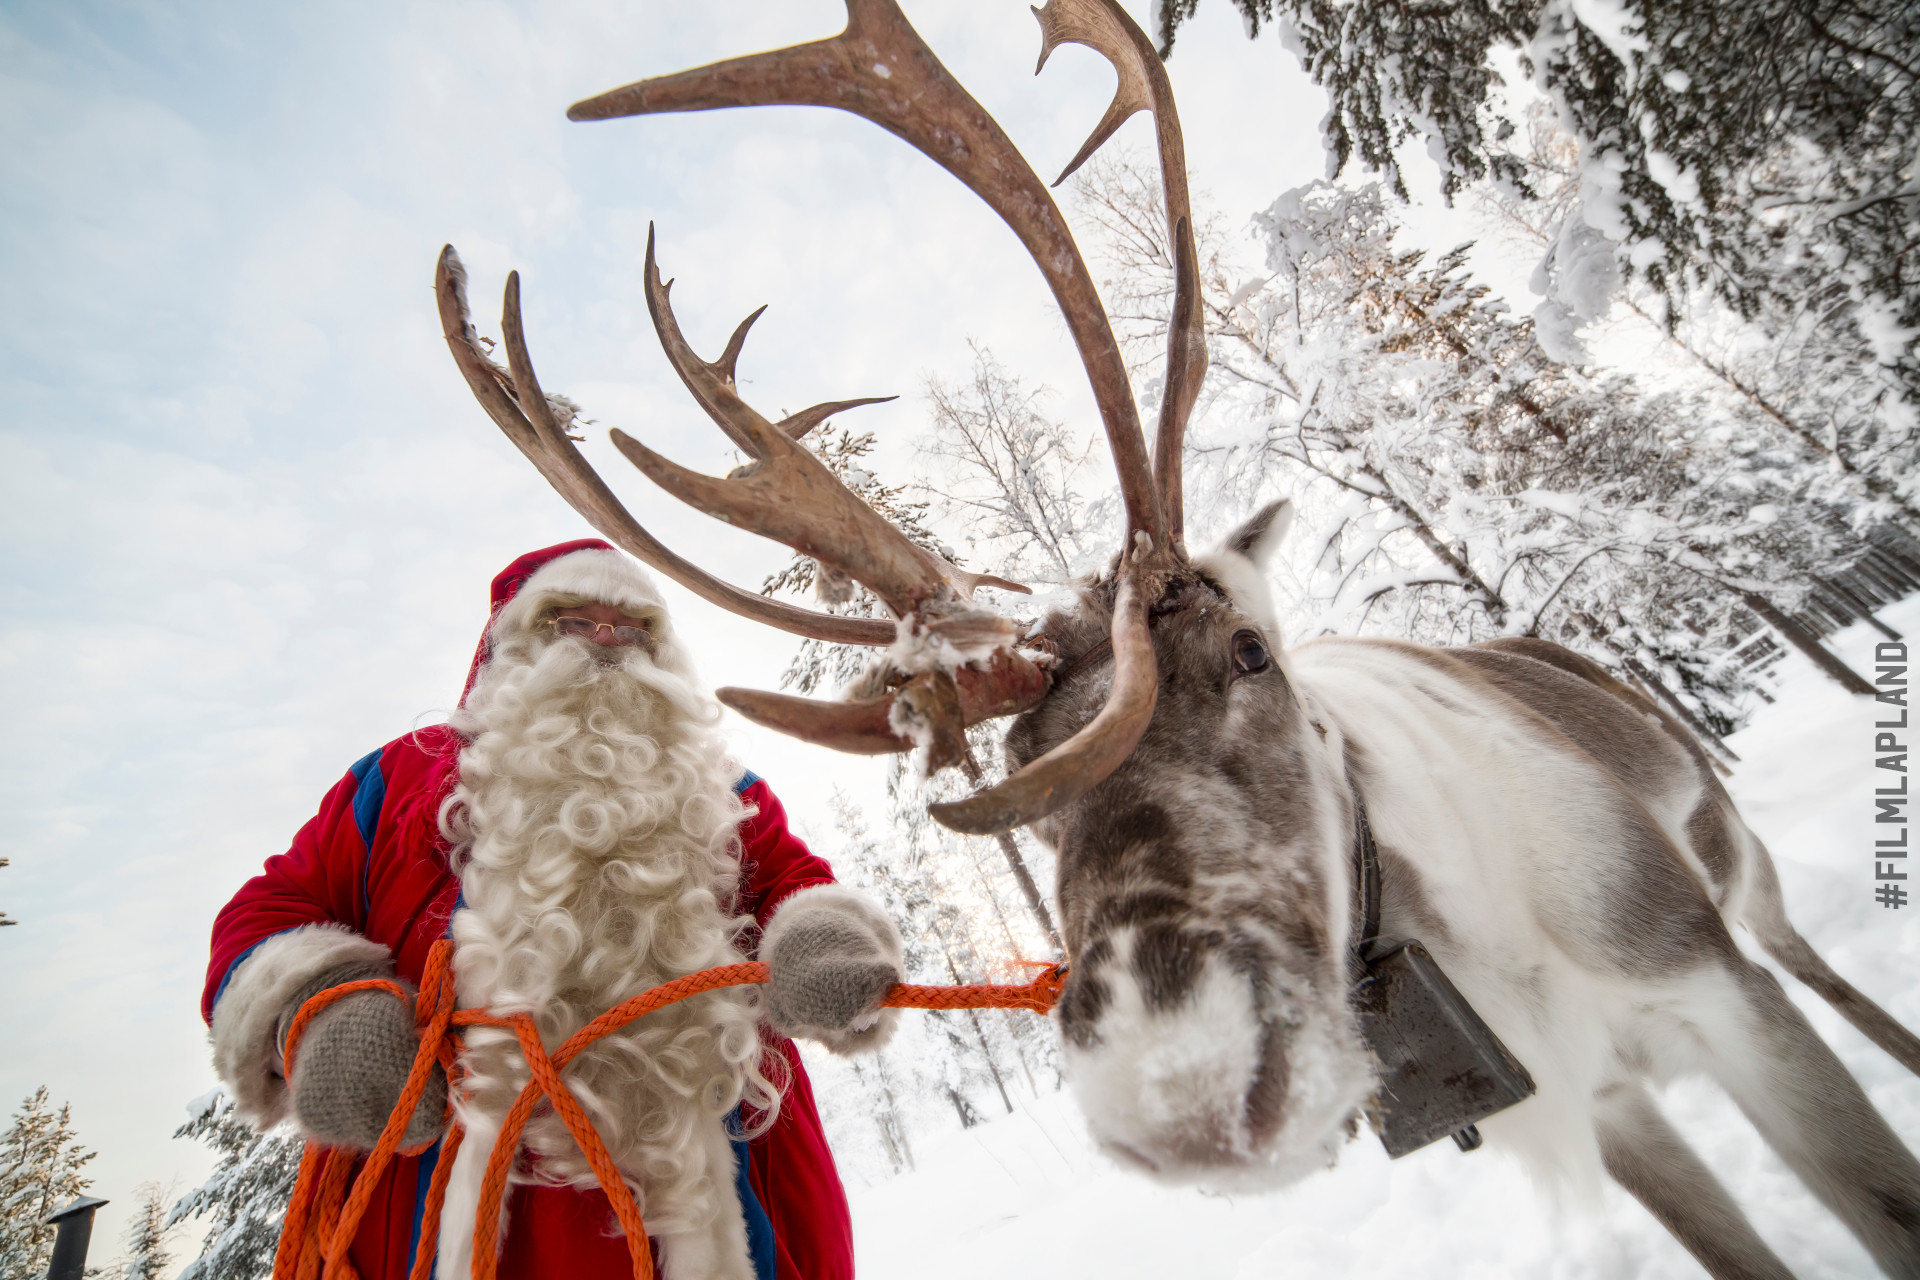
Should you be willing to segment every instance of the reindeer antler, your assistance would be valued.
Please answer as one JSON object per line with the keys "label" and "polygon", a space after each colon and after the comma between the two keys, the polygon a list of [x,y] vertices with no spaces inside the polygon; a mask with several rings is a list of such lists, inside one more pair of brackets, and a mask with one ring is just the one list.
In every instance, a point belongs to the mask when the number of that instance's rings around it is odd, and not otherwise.
{"label": "reindeer antler", "polygon": [[1169,235],[1175,269],[1175,290],[1168,335],[1167,369],[1154,450],[1154,474],[1159,501],[1178,552],[1184,553],[1182,467],[1185,428],[1205,377],[1209,359],[1200,307],[1199,276],[1182,135],[1168,75],[1150,40],[1113,0],[1050,0],[1034,12],[1042,27],[1042,48],[1036,68],[1037,75],[1059,44],[1078,43],[1097,50],[1114,66],[1118,81],[1114,98],[1092,133],[1055,182],[1056,187],[1074,173],[1129,118],[1141,109],[1153,111]]}
{"label": "reindeer antler", "polygon": [[992,116],[957,82],[917,34],[893,0],[846,0],[848,26],[838,36],[637,82],[574,104],[567,113],[575,121],[756,105],[813,105],[847,110],[887,129],[945,168],[984,200],[1021,239],[1054,293],[1084,362],[1115,460],[1130,530],[1148,531],[1158,546],[1168,544],[1167,530],[1153,494],[1145,444],[1124,361],[1093,282],[1062,215],[1042,183]]}
{"label": "reindeer antler", "polygon": [[710,575],[664,546],[636,521],[582,457],[554,413],[533,372],[522,329],[517,272],[509,275],[503,305],[502,331],[511,370],[502,370],[484,351],[473,328],[465,294],[465,271],[451,244],[442,250],[436,274],[436,295],[444,334],[456,363],[477,400],[506,435],[565,499],[605,538],[713,604],[795,634],[834,643],[886,646],[895,639],[895,627],[883,620],[835,616],[800,608],[739,589]]}
{"label": "reindeer antler", "polygon": [[617,429],[610,434],[617,449],[661,488],[708,514],[776,540],[868,586],[897,618],[933,619],[964,611],[958,607],[982,583],[1021,592],[1027,588],[996,577],[967,573],[914,542],[855,495],[796,438],[816,422],[841,409],[879,402],[890,397],[831,402],[804,410],[776,426],[743,402],[736,392],[733,368],[746,332],[759,311],[737,328],[719,362],[707,363],[693,353],[681,333],[656,264],[653,233],[650,228],[645,267],[647,301],[666,355],[698,402],[729,437],[755,460],[721,480],[685,469]]}
{"label": "reindeer antler", "polygon": [[[1167,381],[1152,464],[1118,342],[1084,261],[1051,194],[992,117],[949,73],[890,0],[846,0],[848,26],[835,37],[645,80],[575,104],[567,114],[576,120],[753,105],[817,105],[848,110],[891,131],[960,179],[1014,231],[1050,286],[1080,353],[1115,463],[1128,529],[1114,572],[1113,682],[1106,706],[1074,736],[993,787],[930,811],[956,830],[985,833],[1032,821],[1084,794],[1131,753],[1151,717],[1158,685],[1147,614],[1183,558],[1180,481],[1181,438],[1207,365],[1181,138],[1167,78],[1148,40],[1114,0],[1052,0],[1041,10],[1042,64],[1060,42],[1086,43],[1110,59],[1120,77],[1115,99],[1063,179],[1139,108],[1155,114],[1178,277]],[[965,573],[905,537],[847,489],[798,440],[828,416],[875,400],[830,401],[772,424],[740,400],[733,371],[755,312],[737,328],[717,361],[698,358],[679,330],[658,272],[650,230],[645,271],[649,307],[666,354],[698,403],[753,461],[723,480],[688,471],[617,430],[615,447],[662,488],[712,515],[783,542],[868,586],[895,615],[896,625],[819,614],[748,595],[693,568],[642,531],[574,450],[537,386],[519,329],[517,280],[509,279],[505,327],[510,367],[505,373],[485,358],[468,327],[454,259],[443,255],[441,305],[454,355],[482,404],[563,496],[612,540],[722,607],[816,638],[872,645],[896,638],[896,690],[882,698],[838,705],[732,688],[718,691],[729,706],[770,727],[847,751],[898,751],[920,741],[936,766],[964,755],[964,726],[1031,707],[1048,692],[1046,675],[1015,650],[1013,623],[970,605],[977,585],[1022,589],[996,578]]]}

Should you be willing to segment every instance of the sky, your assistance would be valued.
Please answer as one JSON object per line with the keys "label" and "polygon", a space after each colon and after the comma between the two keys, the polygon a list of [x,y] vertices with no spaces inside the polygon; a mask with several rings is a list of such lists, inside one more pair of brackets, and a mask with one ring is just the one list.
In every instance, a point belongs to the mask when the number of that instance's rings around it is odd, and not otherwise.
{"label": "sky", "polygon": [[[20,923],[0,931],[0,1107],[46,1083],[96,1149],[94,1193],[113,1200],[96,1231],[96,1261],[116,1249],[137,1183],[199,1180],[209,1157],[169,1135],[213,1079],[197,1010],[212,915],[289,838],[351,761],[451,706],[483,623],[488,579],[518,553],[589,532],[473,404],[439,337],[430,288],[435,257],[447,241],[465,256],[482,331],[495,332],[504,273],[521,270],[529,340],[544,384],[689,465],[724,470],[728,451],[659,354],[639,288],[649,220],[681,321],[697,349],[713,354],[742,315],[768,302],[741,365],[743,395],[770,415],[831,398],[903,394],[848,421],[880,433],[882,475],[906,478],[927,375],[964,376],[974,338],[1057,392],[1062,417],[1091,421],[1084,380],[1048,294],[1011,235],[968,191],[902,143],[853,116],[782,108],[570,125],[568,103],[641,77],[835,32],[842,20],[834,0],[244,4],[65,0],[0,7],[0,538],[8,565],[0,600],[0,806],[0,908]],[[1326,169],[1317,129],[1326,101],[1272,37],[1248,43],[1230,4],[1213,0],[1185,30],[1171,65],[1196,187],[1235,222]],[[1033,78],[1038,33],[1023,4],[908,0],[909,18],[1048,178],[1073,154],[1111,96],[1112,74],[1094,52],[1068,46]],[[652,532],[724,577],[754,587],[787,553],[652,494],[594,431],[587,451]],[[733,720],[737,749],[830,855],[829,792],[876,793],[883,768],[774,739]],[[775,687],[795,642],[666,589],[710,681]],[[1464,214],[1424,203],[1409,236],[1434,244],[1473,234]],[[1144,115],[1123,129],[1118,146],[1150,145]]]}

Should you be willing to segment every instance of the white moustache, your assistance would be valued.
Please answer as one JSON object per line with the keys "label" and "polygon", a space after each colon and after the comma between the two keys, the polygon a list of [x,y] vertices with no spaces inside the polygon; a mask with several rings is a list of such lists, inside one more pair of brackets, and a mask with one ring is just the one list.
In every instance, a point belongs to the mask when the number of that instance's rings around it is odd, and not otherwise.
{"label": "white moustache", "polygon": [[653,650],[637,646],[601,646],[576,638],[524,637],[502,644],[482,672],[462,717],[468,732],[533,715],[565,713],[583,717],[599,712],[612,716],[612,726],[631,732],[670,731],[677,724],[707,729],[719,724],[719,707],[694,681],[690,668],[673,646],[663,643]]}

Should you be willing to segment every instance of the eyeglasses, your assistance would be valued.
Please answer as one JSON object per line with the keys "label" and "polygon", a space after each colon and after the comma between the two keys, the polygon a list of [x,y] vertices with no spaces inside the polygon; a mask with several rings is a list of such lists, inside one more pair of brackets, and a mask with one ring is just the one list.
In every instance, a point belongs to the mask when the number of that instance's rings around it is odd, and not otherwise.
{"label": "eyeglasses", "polygon": [[544,624],[554,628],[557,635],[581,638],[594,638],[603,627],[611,633],[613,644],[628,645],[647,642],[651,633],[647,626],[619,626],[577,617],[562,616],[543,620]]}

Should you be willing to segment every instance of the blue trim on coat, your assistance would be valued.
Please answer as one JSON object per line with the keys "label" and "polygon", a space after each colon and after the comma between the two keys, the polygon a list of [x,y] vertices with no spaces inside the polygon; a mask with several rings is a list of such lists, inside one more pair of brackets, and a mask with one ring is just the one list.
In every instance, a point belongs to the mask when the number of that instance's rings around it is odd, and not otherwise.
{"label": "blue trim on coat", "polygon": [[741,796],[753,785],[764,780],[751,771],[743,769],[741,778],[734,783],[733,790],[736,796]]}
{"label": "blue trim on coat", "polygon": [[363,861],[362,888],[363,915],[371,917],[370,873],[372,852],[385,797],[385,780],[379,763],[385,747],[375,750],[355,763],[348,771],[357,783],[351,806],[354,820],[367,856]]}
{"label": "blue trim on coat", "polygon": [[275,931],[257,940],[240,953],[229,965],[215,993],[212,1009],[217,1012],[218,1005],[239,967],[262,945],[273,938],[297,928],[307,927],[301,924]]}
{"label": "blue trim on coat", "polygon": [[[411,1234],[407,1255],[409,1268],[416,1262],[423,1222],[425,1205],[432,1177],[441,1155],[444,1139],[436,1141],[421,1157],[416,1182]],[[456,901],[449,917],[443,937],[451,937],[452,915],[465,908],[464,889],[456,892]],[[433,1266],[428,1271],[429,1276],[437,1272],[437,1242]]]}
{"label": "blue trim on coat", "polygon": [[355,822],[365,847],[372,848],[385,795],[385,781],[379,765],[385,747],[375,750],[356,762],[349,770],[357,784],[352,806]]}
{"label": "blue trim on coat", "polygon": [[[408,1260],[409,1273],[416,1262],[422,1233],[425,1206],[431,1181],[442,1152],[442,1140],[437,1140],[421,1155],[416,1179],[415,1198],[410,1238],[406,1256]],[[437,1240],[434,1267],[429,1269],[429,1276],[437,1269]]]}
{"label": "blue trim on coat", "polygon": [[737,1106],[728,1119],[727,1124],[736,1165],[736,1189],[745,1222],[750,1257],[753,1264],[755,1280],[776,1280],[777,1253],[775,1232],[769,1216],[754,1191],[749,1176],[751,1149],[747,1140],[740,1136],[740,1111]]}

